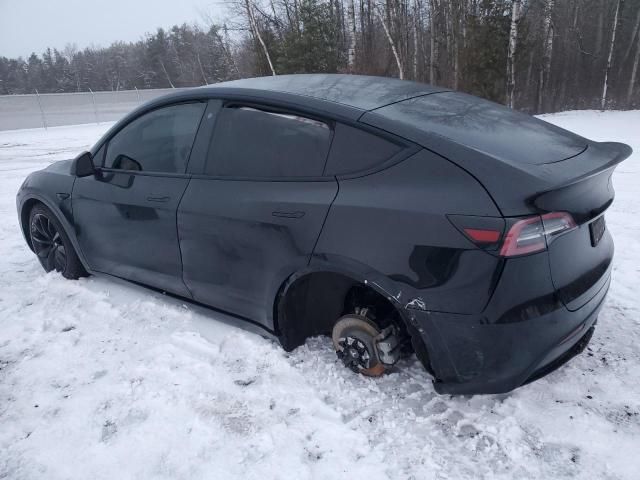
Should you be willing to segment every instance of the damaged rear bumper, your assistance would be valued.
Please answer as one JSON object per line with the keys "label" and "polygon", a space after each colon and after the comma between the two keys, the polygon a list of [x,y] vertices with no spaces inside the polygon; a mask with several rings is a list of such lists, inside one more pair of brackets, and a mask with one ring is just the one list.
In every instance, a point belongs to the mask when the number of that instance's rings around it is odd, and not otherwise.
{"label": "damaged rear bumper", "polygon": [[578,310],[570,311],[563,307],[526,320],[503,323],[490,323],[484,315],[458,315],[409,308],[405,310],[417,355],[434,376],[434,387],[437,392],[443,394],[490,394],[505,393],[547,374],[565,363],[585,348],[589,340],[610,284],[610,275],[608,274],[600,289],[588,303]]}

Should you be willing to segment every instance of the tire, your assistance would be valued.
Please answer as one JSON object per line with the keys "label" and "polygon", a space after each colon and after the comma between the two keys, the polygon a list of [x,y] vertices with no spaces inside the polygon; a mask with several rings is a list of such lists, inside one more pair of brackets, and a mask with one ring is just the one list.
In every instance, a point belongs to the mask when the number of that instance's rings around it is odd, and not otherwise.
{"label": "tire", "polygon": [[79,258],[69,238],[61,224],[51,210],[44,205],[38,204],[31,209],[29,216],[29,232],[32,249],[46,272],[56,271],[61,273],[66,279],[77,279],[88,275]]}

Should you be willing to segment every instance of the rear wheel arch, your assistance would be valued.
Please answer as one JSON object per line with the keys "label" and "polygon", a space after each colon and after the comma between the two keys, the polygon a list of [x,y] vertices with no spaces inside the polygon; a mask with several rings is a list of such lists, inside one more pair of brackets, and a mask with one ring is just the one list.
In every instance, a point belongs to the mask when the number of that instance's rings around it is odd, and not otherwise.
{"label": "rear wheel arch", "polygon": [[316,269],[292,275],[282,284],[275,299],[273,315],[275,331],[284,349],[290,351],[303,344],[307,338],[319,335],[331,335],[332,328],[339,319],[346,314],[355,313],[357,308],[368,308],[368,318],[383,326],[394,320],[404,326],[404,320],[401,306],[393,297],[389,297],[375,282],[369,282],[357,274],[337,269]]}

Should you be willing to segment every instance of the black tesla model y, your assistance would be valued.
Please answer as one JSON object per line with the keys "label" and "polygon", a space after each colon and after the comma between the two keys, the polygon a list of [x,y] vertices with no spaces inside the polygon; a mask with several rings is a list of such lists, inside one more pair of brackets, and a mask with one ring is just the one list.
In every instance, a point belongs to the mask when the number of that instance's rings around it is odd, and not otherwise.
{"label": "black tesla model y", "polygon": [[46,271],[56,270],[69,279],[100,273],[126,279],[224,311],[265,328],[289,351],[316,335],[330,335],[339,358],[355,372],[379,376],[412,350],[433,376],[436,391],[457,394],[506,392],[550,372],[581,351],[589,341],[610,283],[613,243],[605,223],[605,212],[613,201],[612,172],[632,151],[626,144],[594,142],[537,119],[472,96],[424,84],[374,77],[339,75],[296,75],[240,80],[175,93],[145,104],[117,123],[87,152],[29,175],[17,194],[18,215],[27,242]]}

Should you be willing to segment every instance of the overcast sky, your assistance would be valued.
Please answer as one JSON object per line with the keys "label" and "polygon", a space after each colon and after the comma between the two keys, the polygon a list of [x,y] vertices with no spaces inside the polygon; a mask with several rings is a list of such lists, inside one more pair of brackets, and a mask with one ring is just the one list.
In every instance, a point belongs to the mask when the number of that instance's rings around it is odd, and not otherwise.
{"label": "overcast sky", "polygon": [[13,57],[21,56],[26,57],[32,52],[40,54],[48,47],[55,47],[61,50],[69,43],[74,43],[80,48],[93,45],[106,46],[115,40],[134,41],[139,39],[147,32],[153,32],[158,27],[169,27],[175,24],[190,23],[202,23],[201,11],[215,15],[221,11],[220,3],[214,0],[0,0],[0,56]]}

